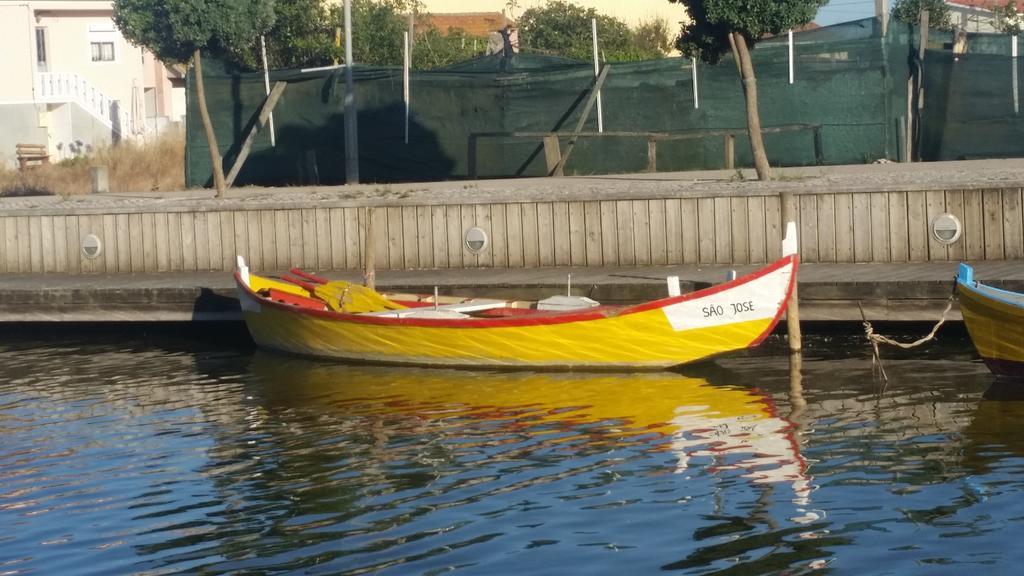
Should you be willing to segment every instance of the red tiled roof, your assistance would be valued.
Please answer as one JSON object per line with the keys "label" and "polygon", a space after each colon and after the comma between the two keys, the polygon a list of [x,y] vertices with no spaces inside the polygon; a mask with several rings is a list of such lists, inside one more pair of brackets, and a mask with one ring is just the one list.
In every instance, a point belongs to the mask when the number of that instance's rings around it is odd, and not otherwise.
{"label": "red tiled roof", "polygon": [[500,12],[468,12],[466,13],[436,13],[424,15],[424,19],[428,25],[433,26],[442,34],[448,34],[450,29],[462,29],[468,36],[479,37],[486,37],[490,32],[500,30],[513,22]]}

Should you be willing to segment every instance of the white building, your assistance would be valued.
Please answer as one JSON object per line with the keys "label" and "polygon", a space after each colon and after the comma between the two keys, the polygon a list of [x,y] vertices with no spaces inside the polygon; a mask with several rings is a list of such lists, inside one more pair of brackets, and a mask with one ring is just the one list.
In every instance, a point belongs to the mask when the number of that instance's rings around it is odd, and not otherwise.
{"label": "white building", "polygon": [[180,121],[185,113],[184,69],[167,68],[147,51],[129,44],[113,24],[113,2],[97,0],[0,0],[0,95],[0,163],[15,164],[15,144],[46,144],[53,160],[72,157],[104,144],[155,132],[169,123]]}
{"label": "white building", "polygon": [[945,4],[949,7],[951,20],[954,25],[968,32],[999,32],[998,17],[992,9],[1002,7],[1013,1],[1018,11],[1024,12],[1024,3],[1019,0],[947,0]]}

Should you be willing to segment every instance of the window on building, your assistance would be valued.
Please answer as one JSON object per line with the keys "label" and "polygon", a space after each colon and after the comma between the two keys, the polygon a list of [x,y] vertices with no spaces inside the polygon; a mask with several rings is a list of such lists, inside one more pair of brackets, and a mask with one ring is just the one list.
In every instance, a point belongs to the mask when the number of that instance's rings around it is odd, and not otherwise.
{"label": "window on building", "polygon": [[118,34],[112,20],[101,20],[89,23],[89,40],[91,55],[91,61],[96,62],[111,62],[116,59],[115,46],[117,40]]}
{"label": "window on building", "polygon": [[91,58],[93,62],[110,61],[114,60],[114,42],[91,42]]}
{"label": "window on building", "polygon": [[37,27],[35,31],[37,70],[41,72],[47,72],[47,48],[46,35],[47,29],[44,27]]}

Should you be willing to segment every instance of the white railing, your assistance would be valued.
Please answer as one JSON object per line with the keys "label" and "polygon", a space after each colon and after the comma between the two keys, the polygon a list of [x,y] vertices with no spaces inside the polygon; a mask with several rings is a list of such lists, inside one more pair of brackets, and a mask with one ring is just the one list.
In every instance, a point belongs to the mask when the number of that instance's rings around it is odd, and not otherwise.
{"label": "white railing", "polygon": [[110,98],[77,73],[55,72],[41,72],[36,74],[36,85],[35,100],[41,102],[74,102],[89,112],[102,123],[125,138],[134,134],[132,127],[132,116],[129,109],[130,103],[121,103]]}

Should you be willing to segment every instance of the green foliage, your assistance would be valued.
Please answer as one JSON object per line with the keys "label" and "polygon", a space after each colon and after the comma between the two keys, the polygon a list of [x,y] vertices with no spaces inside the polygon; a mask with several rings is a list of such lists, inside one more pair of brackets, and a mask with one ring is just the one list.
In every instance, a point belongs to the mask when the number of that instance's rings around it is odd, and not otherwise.
{"label": "green foliage", "polygon": [[[403,33],[408,30],[407,17],[401,13],[407,7],[404,3],[394,0],[353,0],[352,7],[353,57],[356,63],[372,65],[402,65]],[[342,27],[344,23],[341,5],[334,12],[333,22]]]}
{"label": "green foliage", "polygon": [[684,4],[691,19],[683,28],[676,42],[676,46],[684,55],[712,63],[718,62],[722,56],[730,50],[728,36],[730,32],[739,32],[751,46],[765,36],[777,35],[790,29],[798,28],[812,21],[820,7],[827,4],[829,0],[668,0],[672,2]]}
{"label": "green foliage", "polygon": [[944,0],[896,0],[893,4],[892,17],[899,21],[915,25],[919,23],[921,10],[929,10],[929,27],[942,30],[950,30],[954,29],[949,8]]}
{"label": "green foliage", "polygon": [[1004,5],[992,8],[996,16],[996,29],[1005,34],[1018,35],[1024,31],[1024,13],[1018,13],[1014,2],[1009,2]]}
{"label": "green foliage", "polygon": [[[321,0],[286,0],[278,3],[276,7],[277,16],[274,24],[266,33],[268,67],[273,68],[291,68],[320,65],[340,56],[341,50],[335,46],[335,36],[331,21],[331,15],[325,3]],[[261,58],[257,47],[252,50],[239,54],[237,59],[243,67],[254,70],[262,68]]]}
{"label": "green foliage", "polygon": [[[265,34],[270,68],[292,68],[328,65],[344,61],[344,22],[343,7],[340,3],[329,7],[321,0],[289,0],[288,6],[278,4],[277,21]],[[408,28],[408,13],[419,8],[416,0],[352,0],[353,59],[359,64],[378,66],[401,66],[403,37]],[[426,25],[421,17],[416,23],[412,67],[420,69],[442,67],[480,55],[486,50],[487,38],[471,38],[460,30],[448,30],[447,34]],[[257,70],[262,68],[258,44],[248,51],[228,55],[231,61],[245,69]]]}
{"label": "green foliage", "polygon": [[660,18],[653,18],[641,22],[634,31],[635,42],[640,50],[661,54],[668,54],[672,49],[672,35],[667,20]]}
{"label": "green foliage", "polygon": [[600,47],[607,61],[621,61],[651,59],[664,56],[664,52],[650,42],[649,36],[638,42],[637,34],[622,21],[610,16],[600,14],[593,8],[584,8],[563,0],[552,0],[545,4],[524,11],[518,22],[521,49],[567,57],[585,61],[592,59],[591,20],[596,18]]}
{"label": "green foliage", "polygon": [[274,0],[229,0],[215,1],[193,0],[114,0],[114,21],[125,37],[133,44],[144,46],[162,60],[172,62],[188,62],[196,50],[227,54],[237,54],[249,50],[261,34],[273,24],[275,16]]}
{"label": "green foliage", "polygon": [[477,38],[467,35],[462,29],[450,29],[446,35],[442,35],[440,31],[432,26],[417,35],[412,64],[413,68],[420,69],[427,69],[443,67],[483,55],[486,51],[488,44],[488,38]]}

